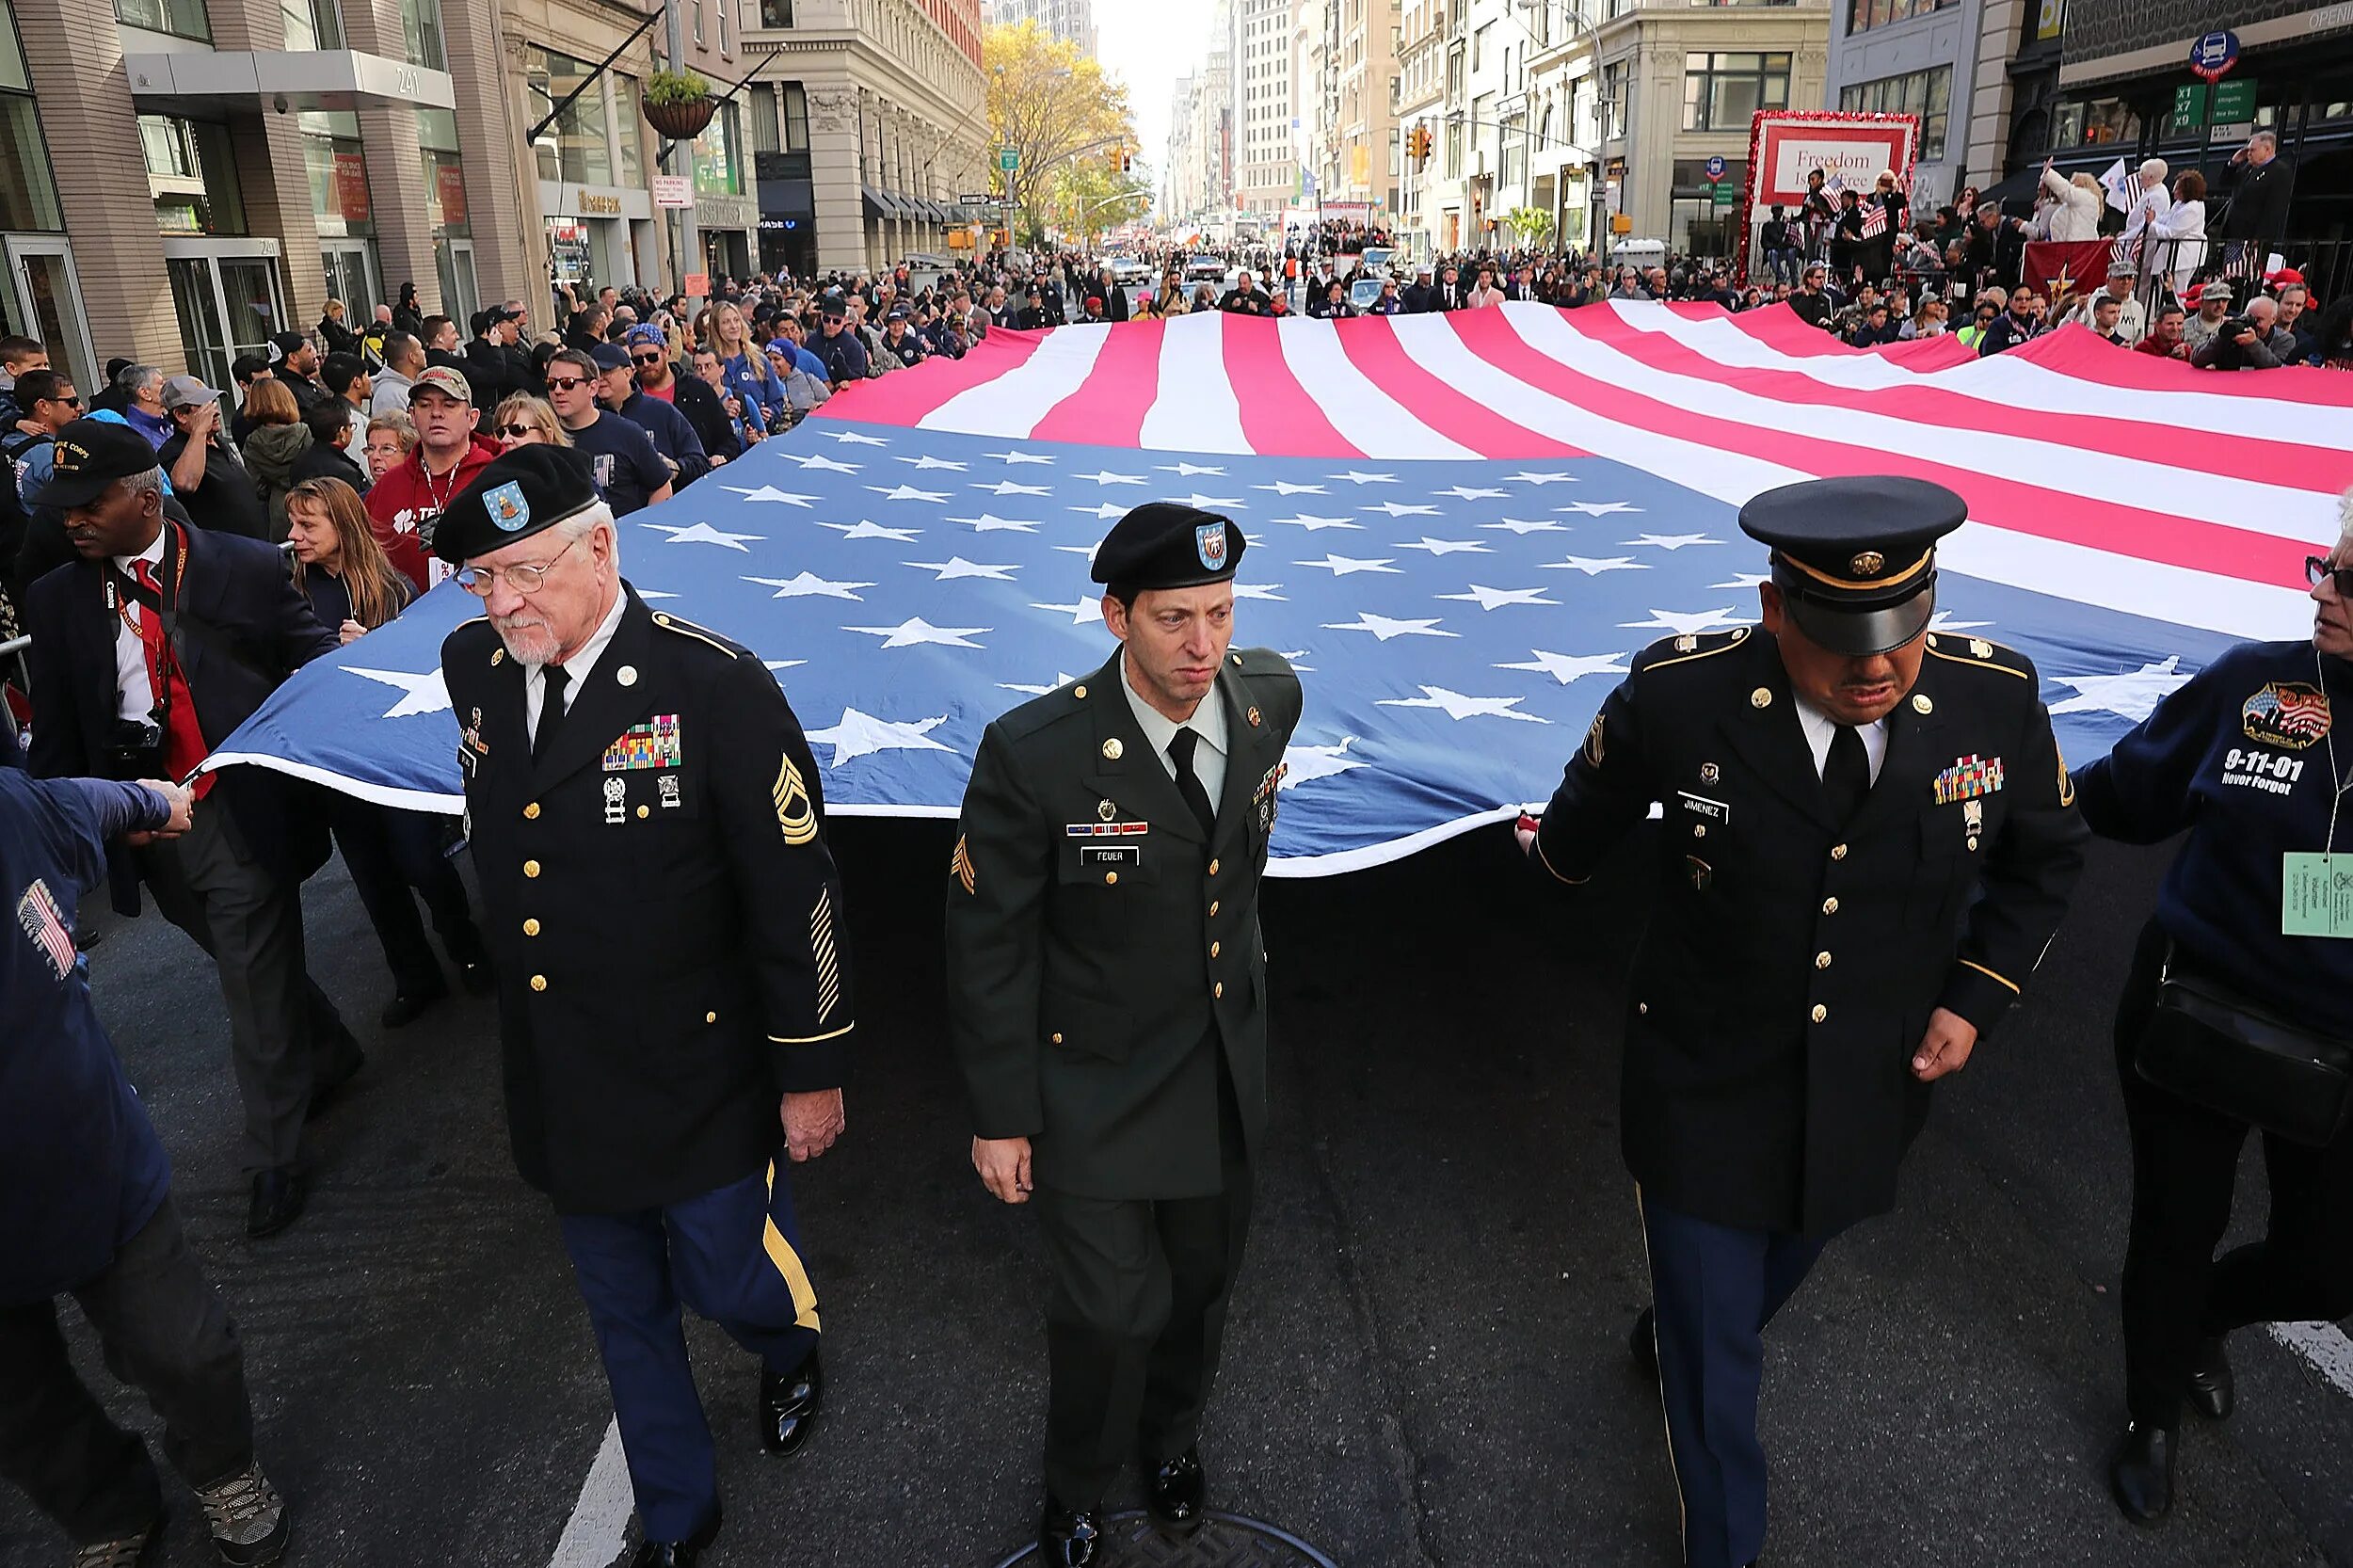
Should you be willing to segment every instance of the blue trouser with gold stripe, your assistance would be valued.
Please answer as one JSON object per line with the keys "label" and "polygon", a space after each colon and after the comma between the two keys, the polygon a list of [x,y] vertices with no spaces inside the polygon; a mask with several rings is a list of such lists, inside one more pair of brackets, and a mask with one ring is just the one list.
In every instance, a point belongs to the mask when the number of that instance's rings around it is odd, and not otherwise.
{"label": "blue trouser with gold stripe", "polygon": [[725,1187],[654,1209],[614,1215],[562,1215],[561,1231],[599,1341],[629,1466],[641,1526],[648,1540],[680,1541],[692,1536],[714,1516],[718,1502],[714,1448],[694,1383],[681,1320],[681,1301],[779,1372],[796,1368],[818,1342],[819,1320],[815,1293],[800,1259],[790,1186],[772,1160],[767,1169]]}
{"label": "blue trouser with gold stripe", "polygon": [[1817,1260],[1827,1239],[1721,1225],[1645,1203],[1641,1209],[1654,1296],[1657,1361],[1672,1457],[1683,1508],[1686,1568],[1742,1568],[1758,1559],[1767,1527],[1767,1465],[1755,1428],[1762,1378],[1763,1331]]}

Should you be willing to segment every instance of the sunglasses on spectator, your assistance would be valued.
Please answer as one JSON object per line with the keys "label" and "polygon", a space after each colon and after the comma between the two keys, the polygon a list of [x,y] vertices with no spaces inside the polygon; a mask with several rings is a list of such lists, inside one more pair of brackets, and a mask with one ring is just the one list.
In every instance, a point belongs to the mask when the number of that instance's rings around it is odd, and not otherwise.
{"label": "sunglasses on spectator", "polygon": [[497,433],[509,437],[519,439],[543,433],[539,427],[533,424],[507,424],[498,426]]}
{"label": "sunglasses on spectator", "polygon": [[71,408],[77,408],[81,406],[82,400],[78,394],[35,399],[36,402],[54,402]]}
{"label": "sunglasses on spectator", "polygon": [[632,354],[630,357],[632,363],[638,365],[650,365],[662,362],[663,357],[659,352],[645,354]]}
{"label": "sunglasses on spectator", "polygon": [[551,391],[569,391],[584,385],[587,378],[579,376],[550,376],[546,383]]}
{"label": "sunglasses on spectator", "polygon": [[2335,589],[2340,597],[2353,601],[2353,567],[2330,568],[2325,557],[2313,556],[2306,559],[2306,568],[2309,584],[2315,588],[2326,579],[2333,579]]}

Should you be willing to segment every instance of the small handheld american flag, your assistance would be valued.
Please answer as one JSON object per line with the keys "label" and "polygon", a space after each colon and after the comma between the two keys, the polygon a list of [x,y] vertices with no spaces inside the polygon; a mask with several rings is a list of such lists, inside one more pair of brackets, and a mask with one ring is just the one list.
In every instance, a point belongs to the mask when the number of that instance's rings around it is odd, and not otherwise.
{"label": "small handheld american flag", "polygon": [[1888,215],[1885,207],[1875,200],[1865,204],[1860,228],[1861,234],[1865,238],[1875,237],[1886,232],[1888,226]]}

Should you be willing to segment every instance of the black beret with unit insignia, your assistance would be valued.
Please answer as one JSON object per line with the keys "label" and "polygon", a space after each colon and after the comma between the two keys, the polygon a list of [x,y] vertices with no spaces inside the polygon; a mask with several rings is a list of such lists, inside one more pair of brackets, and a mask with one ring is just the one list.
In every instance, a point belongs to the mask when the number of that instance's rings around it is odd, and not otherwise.
{"label": "black beret with unit insignia", "polygon": [[1096,554],[1092,570],[1093,581],[1124,592],[1191,587],[1231,580],[1247,543],[1241,530],[1228,519],[1179,503],[1154,502],[1134,507],[1112,529]]}
{"label": "black beret with unit insignia", "polygon": [[1932,482],[1900,477],[1855,477],[1813,480],[1765,490],[1743,505],[1738,520],[1744,532],[1772,548],[1772,579],[1803,636],[1832,651],[1857,657],[1887,652],[1919,636],[1934,614],[1935,542],[1965,521],[1968,507],[1959,494]]}
{"label": "black beret with unit insignia", "polygon": [[493,552],[575,516],[599,500],[588,456],[576,449],[536,443],[516,447],[491,461],[451,503],[434,527],[431,544],[436,556],[454,565]]}

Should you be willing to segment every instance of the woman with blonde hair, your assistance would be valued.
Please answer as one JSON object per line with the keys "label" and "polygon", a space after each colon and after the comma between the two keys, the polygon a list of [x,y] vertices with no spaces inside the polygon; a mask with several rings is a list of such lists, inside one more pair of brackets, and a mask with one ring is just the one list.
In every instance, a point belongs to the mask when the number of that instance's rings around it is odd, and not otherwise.
{"label": "woman with blonde hair", "polygon": [[525,444],[547,444],[569,447],[574,443],[547,400],[535,394],[510,394],[496,407],[489,433],[505,451]]}
{"label": "woman with blonde hair", "polygon": [[[491,983],[488,951],[472,917],[463,885],[441,850],[447,818],[397,809],[337,793],[329,801],[329,825],[387,958],[395,991],[380,1016],[384,1028],[400,1028],[449,993],[447,984],[426,941],[410,889],[423,896],[436,931],[472,994],[487,995]],[[379,545],[357,490],[338,479],[320,478],[295,485],[284,496],[294,580],[324,624],[335,627],[346,646],[399,616],[414,591]]]}
{"label": "woman with blonde hair", "polygon": [[2054,242],[2078,242],[2098,239],[2104,195],[2095,176],[2080,170],[2071,176],[2061,176],[2047,159],[2041,179],[2041,188],[2050,195],[2056,204],[2051,210],[2050,237]]}
{"label": "woman with blonde hair", "polygon": [[290,386],[274,378],[253,382],[243,411],[251,427],[241,446],[245,462],[266,506],[270,541],[281,544],[287,536],[286,495],[296,482],[293,469],[313,441]]}
{"label": "woman with blonde hair", "polygon": [[702,343],[712,347],[720,359],[724,389],[742,402],[745,424],[764,432],[774,427],[777,419],[791,406],[786,388],[762,351],[754,344],[740,310],[733,302],[723,301],[697,315]]}

